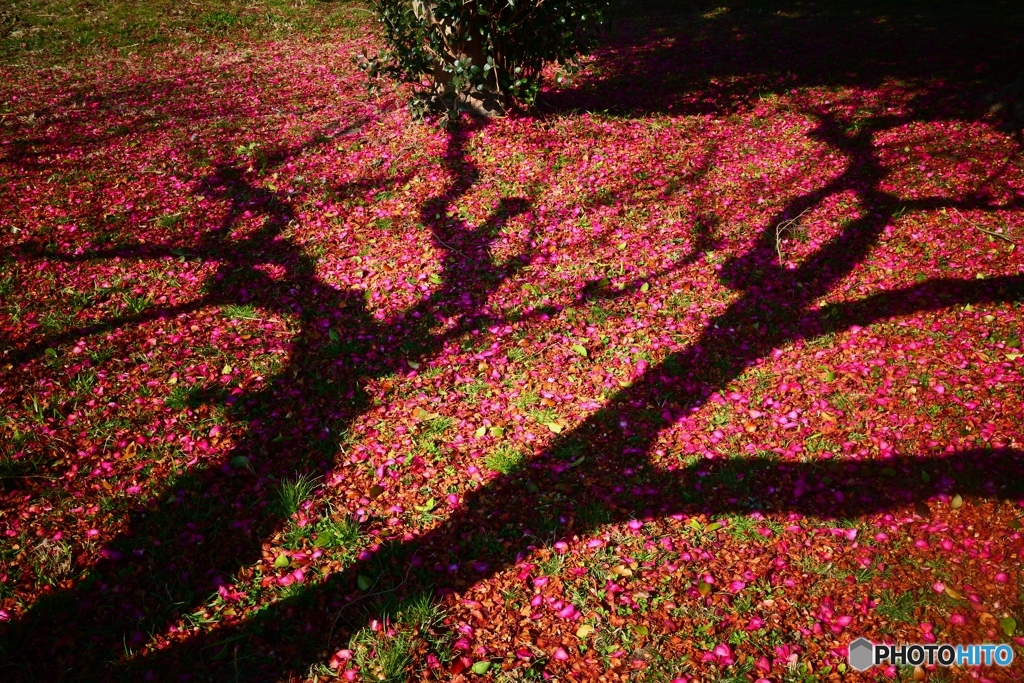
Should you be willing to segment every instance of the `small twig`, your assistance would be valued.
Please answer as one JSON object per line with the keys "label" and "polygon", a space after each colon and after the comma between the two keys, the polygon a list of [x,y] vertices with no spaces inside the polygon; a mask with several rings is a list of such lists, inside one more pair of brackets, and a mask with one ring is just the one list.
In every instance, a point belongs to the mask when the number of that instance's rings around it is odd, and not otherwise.
{"label": "small twig", "polygon": [[775,235],[775,242],[776,250],[780,265],[783,265],[783,256],[781,246],[781,236],[783,231],[790,228],[811,209],[808,208],[795,217],[780,223],[776,226]]}
{"label": "small twig", "polygon": [[981,232],[1006,241],[1015,245],[1018,243],[1003,234],[984,229],[964,217],[958,210],[954,208],[953,211],[964,221],[969,225]]}
{"label": "small twig", "polygon": [[464,257],[464,258],[468,258],[464,253],[452,246],[443,241],[440,237],[435,234],[434,239],[444,247],[448,250]]}

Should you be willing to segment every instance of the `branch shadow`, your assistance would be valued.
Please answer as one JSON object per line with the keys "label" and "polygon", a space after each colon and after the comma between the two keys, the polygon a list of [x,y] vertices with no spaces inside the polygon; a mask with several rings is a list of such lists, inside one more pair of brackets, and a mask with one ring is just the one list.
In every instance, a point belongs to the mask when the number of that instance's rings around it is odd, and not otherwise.
{"label": "branch shadow", "polygon": [[[202,195],[229,201],[230,206],[220,230],[212,231],[188,252],[218,265],[203,297],[189,303],[118,318],[33,343],[15,352],[14,360],[23,363],[62,341],[212,306],[243,302],[298,317],[300,330],[287,365],[266,388],[238,399],[226,389],[202,387],[191,397],[198,402],[227,404],[231,416],[249,425],[220,464],[193,469],[168,485],[171,501],[124,511],[130,527],[111,543],[103,560],[77,589],[42,598],[25,622],[3,630],[4,663],[22,676],[65,675],[105,678],[103,661],[111,652],[134,646],[143,633],[162,631],[166,623],[215,597],[224,577],[259,559],[262,543],[289,513],[276,508],[265,482],[306,475],[321,478],[329,473],[329,452],[337,448],[337,438],[370,403],[362,385],[369,379],[404,371],[436,354],[448,342],[492,320],[486,308],[488,295],[531,260],[528,253],[497,264],[489,252],[505,222],[530,209],[527,199],[503,198],[490,218],[475,227],[446,216],[453,202],[473,187],[477,173],[464,148],[483,124],[473,121],[451,132],[442,164],[450,179],[447,188],[421,207],[421,221],[444,256],[441,266],[442,284],[396,320],[377,320],[368,310],[362,292],[338,289],[319,280],[309,256],[278,236],[294,217],[290,200],[249,183],[240,168],[224,163],[199,184]],[[31,249],[27,255],[70,261],[88,261],[106,257],[161,258],[175,249],[144,245],[111,251],[69,255]],[[243,211],[264,215],[263,228],[239,242],[225,237]],[[283,277],[272,278],[254,266],[272,263],[285,271]],[[439,315],[456,321],[443,331],[435,331]],[[177,531],[178,544],[160,544],[170,530]],[[297,150],[278,154],[274,163],[285,163]],[[244,469],[229,465],[241,456],[247,462]],[[44,651],[66,653],[53,661]],[[319,394],[319,401],[308,400],[311,388]],[[62,624],[54,641],[54,618]]]}
{"label": "branch shadow", "polygon": [[[445,342],[481,325],[489,294],[529,262],[529,253],[499,267],[488,254],[502,221],[529,210],[526,199],[506,200],[485,224],[474,228],[446,217],[448,207],[472,187],[476,171],[465,152],[477,123],[453,131],[444,159],[451,186],[421,207],[420,219],[444,254],[442,287],[395,321],[377,321],[357,292],[339,290],[317,279],[314,265],[297,248],[277,243],[272,254],[261,253],[293,216],[289,201],[248,183],[238,167],[222,166],[203,185],[203,193],[232,201],[227,226],[245,209],[266,215],[264,230],[238,245],[200,244],[202,257],[220,262],[211,293],[195,306],[244,301],[298,316],[302,323],[288,366],[269,387],[231,403],[232,416],[249,423],[228,457],[244,456],[253,470],[232,467],[229,460],[183,477],[169,488],[173,500],[126,512],[132,523],[81,587],[41,598],[22,619],[2,627],[4,665],[12,677],[90,680],[170,678],[200,668],[215,676],[272,681],[319,660],[381,606],[356,610],[361,575],[375,575],[393,599],[470,586],[515,564],[534,545],[592,532],[606,522],[699,513],[788,512],[835,520],[884,512],[943,493],[1014,500],[1024,493],[1019,477],[1024,453],[1015,449],[975,450],[827,464],[780,462],[767,456],[702,462],[686,468],[662,472],[647,458],[658,435],[779,346],[822,335],[821,315],[811,307],[866,258],[902,200],[879,189],[886,172],[872,153],[872,134],[937,110],[949,91],[943,90],[908,117],[871,119],[860,132],[848,133],[843,121],[828,112],[810,112],[820,123],[814,135],[850,160],[848,170],[824,187],[797,198],[764,225],[754,247],[722,268],[723,281],[743,294],[706,325],[698,340],[653,368],[516,472],[496,479],[472,493],[442,526],[415,539],[387,541],[370,559],[359,560],[320,583],[294,588],[286,597],[250,619],[195,633],[167,649],[110,660],[210,600],[229,576],[260,558],[266,540],[288,515],[272,510],[264,481],[300,475],[329,476],[328,454],[319,446],[347,428],[370,404],[362,388],[365,377],[382,377],[437,354]],[[941,279],[828,307],[835,330],[966,303],[1020,301],[1024,296],[1024,275],[976,281]],[[794,269],[778,266],[772,239],[774,225],[840,192],[854,192],[864,213]],[[982,196],[963,199],[925,198],[909,203],[910,208],[1019,208],[1020,202],[994,206]],[[476,534],[514,528],[520,539],[499,551],[482,555],[470,541]],[[750,101],[725,90],[686,111],[722,113]],[[766,334],[737,345],[733,330],[767,316],[774,316]],[[631,90],[622,96],[644,111],[680,111],[673,102],[648,102]],[[302,640],[297,661],[278,661],[272,651],[284,639]],[[263,257],[284,268],[287,276],[274,281],[251,267]],[[444,334],[433,330],[437,315],[458,318]],[[783,52],[775,72],[797,65],[793,52]],[[542,497],[556,487],[564,502],[555,510]],[[178,533],[178,544],[154,544],[169,528]],[[555,100],[556,111],[580,108],[578,99]],[[596,500],[606,514],[589,518],[581,511]],[[684,60],[698,49],[692,45],[663,59]],[[124,326],[144,322],[148,315],[108,322]],[[702,234],[692,259],[714,242]],[[23,360],[55,341],[23,349]],[[314,382],[323,400],[308,400]],[[820,78],[836,72],[831,62]]]}
{"label": "branch shadow", "polygon": [[[175,484],[175,501],[133,514],[133,528],[113,544],[114,554],[94,570],[98,581],[72,593],[40,599],[25,618],[7,629],[9,666],[55,675],[74,669],[76,677],[160,677],[199,666],[214,671],[229,665],[220,656],[229,644],[235,652],[230,664],[248,680],[270,680],[324,658],[334,639],[358,628],[368,613],[346,608],[359,593],[358,576],[375,575],[392,601],[436,590],[465,588],[513,564],[530,545],[595,530],[602,522],[679,514],[745,512],[791,512],[837,518],[874,514],[949,490],[953,480],[960,495],[1015,498],[1022,489],[1011,474],[1022,464],[1022,452],[1009,449],[836,464],[828,468],[816,463],[785,463],[762,457],[708,462],[672,472],[658,471],[646,458],[661,431],[705,403],[712,394],[773,350],[793,340],[821,335],[821,315],[810,307],[867,256],[898,203],[877,187],[884,175],[871,152],[868,132],[849,134],[825,114],[817,134],[851,159],[849,170],[826,187],[792,201],[778,216],[794,215],[834,192],[854,191],[863,205],[871,208],[794,269],[777,266],[769,243],[770,221],[749,253],[726,264],[721,277],[744,294],[706,325],[700,338],[646,373],[516,473],[494,480],[470,495],[441,527],[413,540],[386,542],[371,559],[358,561],[318,585],[296,587],[266,612],[239,624],[196,635],[165,651],[148,651],[122,663],[108,665],[91,660],[88,653],[146,639],[142,626],[159,629],[161,619],[204,605],[220,580],[260,557],[261,543],[281,521],[281,513],[252,516],[264,498],[260,478],[327,473],[329,465],[314,445],[326,432],[339,433],[368,405],[358,386],[360,376],[381,376],[435,352],[445,336],[412,332],[417,352],[407,355],[369,343],[409,335],[401,324],[383,325],[369,315],[359,298],[326,287],[300,268],[304,257],[292,253],[276,262],[291,269],[282,282],[245,282],[246,296],[301,316],[303,329],[287,372],[271,387],[241,400],[233,410],[250,424],[231,454],[247,456],[254,472],[216,466]],[[449,191],[424,206],[422,219],[445,252],[445,286],[412,313],[426,314],[442,306],[459,316],[458,330],[470,330],[487,294],[467,295],[467,285],[509,277],[486,258],[490,226],[473,230],[437,216],[470,185],[473,172],[461,154],[467,133],[453,135],[446,160],[455,178]],[[958,304],[1015,301],[1024,297],[1024,276],[1007,276],[980,281],[934,280],[829,308],[838,329]],[[487,531],[498,533],[510,526],[521,533],[520,543],[483,556],[470,539]],[[327,631],[329,643],[310,637],[298,664],[266,657],[278,642]],[[768,332],[737,345],[733,331],[768,310],[777,312]],[[173,611],[152,609],[149,597],[133,600],[131,585],[150,585],[162,583]],[[355,346],[339,357],[324,353],[328,328],[342,329]],[[324,402],[308,401],[306,381],[332,379],[336,393]],[[182,530],[178,547],[145,545],[168,527]],[[182,494],[207,502],[200,517],[183,516]],[[580,512],[590,501],[599,501],[607,514],[589,520]],[[555,511],[541,499],[556,486],[565,503]],[[275,221],[288,214],[267,197]],[[39,635],[58,624],[62,635],[57,640]],[[825,484],[823,472],[843,475],[838,484]],[[220,298],[235,301],[242,293],[227,288]],[[714,487],[733,486],[735,495],[724,496]],[[941,474],[925,485],[920,471]],[[882,469],[908,475],[887,480]],[[249,196],[251,189],[235,186],[229,191]],[[510,212],[525,210],[525,204],[512,203]]]}

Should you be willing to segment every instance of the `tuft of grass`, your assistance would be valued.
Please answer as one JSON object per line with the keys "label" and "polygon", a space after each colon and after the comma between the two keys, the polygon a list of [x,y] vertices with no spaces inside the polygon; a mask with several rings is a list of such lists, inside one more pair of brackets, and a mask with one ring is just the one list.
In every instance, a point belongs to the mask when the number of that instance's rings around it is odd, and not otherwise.
{"label": "tuft of grass", "polygon": [[153,300],[151,296],[147,295],[139,295],[123,294],[123,300],[128,312],[133,315],[138,315],[151,305]]}
{"label": "tuft of grass", "polygon": [[890,621],[899,622],[910,623],[914,621],[914,612],[917,602],[915,595],[911,592],[904,592],[895,597],[891,592],[887,592],[882,595],[880,603],[876,609],[879,615]]}
{"label": "tuft of grass", "polygon": [[531,406],[539,402],[539,396],[534,392],[523,392],[513,401],[514,405],[521,410],[525,411]]}
{"label": "tuft of grass", "polygon": [[315,525],[316,538],[313,543],[316,548],[352,548],[364,537],[358,523],[354,519],[347,517],[333,519],[328,517],[322,520]]}
{"label": "tuft of grass", "polygon": [[385,632],[376,632],[368,628],[363,628],[354,634],[350,641],[350,648],[353,652],[355,661],[361,672],[365,672],[370,680],[386,683],[404,683],[407,679],[407,671],[412,661],[413,641],[404,633],[397,633],[389,637]]}
{"label": "tuft of grass", "polygon": [[454,656],[452,645],[456,634],[450,629],[444,627],[444,621],[447,615],[442,606],[428,593],[421,593],[402,602],[395,611],[395,621],[411,630],[412,638],[422,638],[443,663],[449,663]]}
{"label": "tuft of grass", "polygon": [[290,479],[284,479],[279,482],[276,500],[276,510],[281,517],[289,517],[297,512],[302,504],[311,497],[319,477],[303,474]]}
{"label": "tuft of grass", "polygon": [[433,600],[429,593],[421,593],[399,605],[396,611],[396,620],[402,624],[406,625],[419,632],[424,633],[442,624],[445,616],[445,612],[441,605]]}
{"label": "tuft of grass", "polygon": [[179,411],[188,408],[194,409],[205,402],[210,392],[207,387],[199,383],[191,385],[184,385],[180,384],[175,386],[164,400],[164,405],[170,409],[175,411]]}
{"label": "tuft of grass", "polygon": [[509,475],[517,471],[523,466],[526,461],[526,457],[521,451],[510,445],[506,444],[501,444],[492,452],[483,459],[483,464],[490,469],[498,472],[504,475]]}
{"label": "tuft of grass", "polygon": [[425,420],[422,424],[419,440],[424,441],[424,440],[437,438],[441,436],[456,423],[452,418],[444,416],[439,416]]}
{"label": "tuft of grass", "polygon": [[229,320],[260,320],[260,319],[254,306],[245,304],[230,304],[224,306],[221,311],[224,317]]}
{"label": "tuft of grass", "polygon": [[90,369],[86,369],[76,374],[70,381],[70,387],[74,394],[84,394],[93,388],[96,382],[97,378],[95,371]]}

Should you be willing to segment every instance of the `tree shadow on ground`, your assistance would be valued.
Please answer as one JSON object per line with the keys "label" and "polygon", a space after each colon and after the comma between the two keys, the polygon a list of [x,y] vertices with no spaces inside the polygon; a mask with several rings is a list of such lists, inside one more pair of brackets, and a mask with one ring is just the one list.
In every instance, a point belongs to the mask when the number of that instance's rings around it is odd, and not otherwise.
{"label": "tree shadow on ground", "polygon": [[[451,136],[444,163],[450,179],[449,187],[421,207],[421,219],[444,254],[442,287],[396,321],[384,324],[369,314],[361,296],[320,282],[308,257],[287,241],[275,239],[293,217],[289,200],[248,183],[239,168],[222,165],[202,183],[203,193],[230,201],[228,224],[245,210],[265,215],[263,230],[238,244],[217,240],[196,246],[195,253],[219,264],[207,294],[196,306],[244,302],[297,316],[301,323],[288,365],[271,386],[232,402],[232,415],[249,423],[227,458],[245,457],[253,470],[222,465],[187,474],[168,488],[174,499],[127,512],[132,523],[83,586],[41,598],[22,619],[3,627],[3,651],[10,677],[62,679],[168,679],[202,670],[211,679],[277,680],[324,659],[387,600],[392,602],[445,587],[461,590],[510,566],[529,546],[594,532],[602,523],[683,513],[794,512],[828,519],[876,514],[947,492],[1011,500],[1023,494],[1019,480],[1024,454],[1014,448],[905,455],[884,460],[788,463],[767,456],[709,460],[669,472],[652,466],[647,457],[659,434],[772,351],[794,341],[901,316],[970,303],[1020,301],[1024,296],[1024,276],[1007,276],[981,280],[938,279],[826,308],[828,324],[815,304],[866,258],[897,209],[909,203],[880,189],[886,173],[874,155],[871,138],[881,130],[929,116],[931,105],[899,117],[876,116],[853,131],[837,113],[806,110],[819,123],[813,135],[849,160],[847,170],[824,187],[796,198],[764,225],[754,247],[722,268],[723,282],[743,293],[689,347],[668,357],[520,469],[473,491],[441,526],[416,539],[387,541],[371,558],[357,561],[319,584],[293,587],[282,600],[249,619],[195,635],[169,648],[121,658],[171,621],[208,602],[226,577],[260,558],[264,541],[288,513],[270,506],[260,511],[267,478],[330,474],[327,435],[342,432],[369,405],[361,387],[365,377],[382,377],[439,352],[444,343],[483,325],[488,294],[528,262],[529,254],[500,267],[488,256],[496,226],[528,208],[525,200],[510,200],[477,229],[444,218],[447,208],[471,187],[474,171],[464,147],[478,124],[458,129]],[[856,195],[862,215],[793,269],[778,265],[773,241],[776,224],[845,191]],[[997,205],[980,195],[915,199],[909,209],[1020,210],[1020,202]],[[482,554],[472,539],[482,534],[502,535],[511,528],[517,536],[506,548]],[[731,92],[710,102],[708,112],[721,113],[743,99]],[[735,330],[764,323],[766,332],[737,344]],[[254,267],[269,262],[284,269],[286,276],[273,280]],[[298,659],[282,662],[272,653],[285,640]],[[955,84],[931,90],[929,102],[953,97]],[[676,111],[629,93],[644,111]],[[442,334],[434,325],[440,312],[458,321]],[[21,350],[21,361],[56,342],[51,339]],[[377,576],[370,595],[359,587],[359,576]],[[693,84],[683,80],[675,95],[699,95]],[[134,256],[149,259],[168,252],[150,248]],[[688,52],[657,56],[657,60],[687,60]],[[155,545],[171,529],[179,542]],[[134,325],[146,317],[110,321],[112,325]],[[754,97],[758,89],[747,83],[744,97]],[[820,73],[843,71],[833,62]],[[214,393],[201,400],[228,400]]]}
{"label": "tree shadow on ground", "polygon": [[614,7],[593,67],[566,86],[544,90],[541,104],[554,113],[586,111],[625,115],[658,113],[679,115],[720,114],[751,107],[763,99],[799,89],[818,87],[870,89],[886,85],[915,90],[918,110],[972,119],[984,113],[997,93],[1019,79],[1024,51],[1020,17],[1007,2],[979,2],[966,9],[962,3],[876,0],[865,3],[788,0],[751,0],[724,4],[716,0],[684,2],[652,0]]}
{"label": "tree shadow on ground", "polygon": [[[295,639],[301,632],[345,634],[365,623],[361,611],[345,608],[346,598],[366,594],[358,586],[359,575],[374,576],[390,602],[444,586],[463,589],[509,566],[532,544],[594,532],[600,524],[634,518],[658,518],[675,513],[793,512],[827,518],[848,518],[892,510],[955,488],[962,495],[1015,500],[1023,490],[1011,474],[1024,464],[1024,454],[1014,449],[961,451],[953,454],[910,454],[890,460],[834,463],[782,463],[763,457],[716,460],[669,472],[656,471],[646,459],[660,431],[697,409],[715,392],[772,351],[798,339],[812,339],[826,333],[823,312],[811,307],[867,256],[898,204],[876,187],[881,171],[858,136],[839,132],[825,116],[819,133],[852,158],[850,169],[827,190],[794,200],[778,217],[795,214],[831,193],[854,188],[864,206],[873,208],[794,270],[777,266],[766,228],[761,239],[747,254],[725,265],[722,276],[745,294],[706,325],[704,333],[685,350],[671,355],[567,434],[560,436],[522,471],[493,481],[470,495],[442,527],[412,541],[387,543],[373,559],[357,562],[319,586],[299,591],[273,611],[233,633],[246,643],[241,660],[271,646],[265,639],[273,624],[290,623]],[[1018,301],[1024,298],[1024,276],[1008,276],[982,280],[939,279],[826,308],[832,331],[956,305]],[[510,528],[520,534],[519,544],[484,555],[473,539],[481,536],[504,537]],[[199,637],[173,654],[210,652],[227,643],[224,631]],[[734,331],[758,321],[767,322],[764,334],[737,345]],[[341,639],[311,642],[306,661],[324,661],[328,649],[341,643]],[[162,653],[140,658],[132,671],[161,670],[170,665]],[[604,515],[583,514],[596,501],[604,508]],[[556,490],[561,502],[553,509],[547,496]],[[966,200],[973,207],[985,206],[983,201]],[[824,483],[829,474],[840,483]],[[259,678],[258,667],[246,674]]]}
{"label": "tree shadow on ground", "polygon": [[[201,387],[189,397],[195,402],[228,404],[230,417],[248,422],[250,428],[237,439],[229,459],[245,456],[249,468],[236,470],[227,465],[189,472],[167,487],[178,495],[170,503],[125,511],[132,528],[112,545],[111,560],[97,567],[87,587],[39,601],[31,622],[6,632],[4,650],[15,662],[19,645],[40,636],[49,641],[56,619],[62,623],[55,645],[71,656],[59,664],[38,660],[20,670],[20,675],[102,675],[81,657],[85,650],[99,654],[132,645],[142,632],[162,630],[169,616],[183,614],[208,601],[217,579],[259,559],[261,543],[288,513],[270,506],[262,514],[257,510],[266,493],[259,482],[305,475],[320,477],[329,473],[328,459],[337,447],[337,437],[370,404],[362,386],[367,379],[396,373],[437,353],[446,342],[495,322],[487,308],[487,295],[531,260],[527,253],[498,264],[489,251],[505,222],[530,208],[526,199],[503,198],[489,219],[474,227],[446,216],[453,202],[471,188],[477,171],[466,157],[465,145],[479,127],[473,123],[451,133],[442,164],[450,179],[443,191],[423,205],[420,218],[439,250],[446,254],[441,269],[443,284],[395,321],[379,321],[369,314],[361,291],[338,289],[318,279],[312,260],[288,241],[277,238],[295,217],[290,199],[249,183],[240,167],[219,164],[199,185],[201,194],[230,204],[221,229],[212,231],[188,250],[190,256],[218,264],[200,298],[179,306],[163,307],[74,330],[14,349],[13,362],[25,363],[52,346],[78,338],[214,306],[243,304],[298,317],[300,332],[293,341],[289,364],[268,387],[237,400],[226,387]],[[124,245],[114,250],[64,255],[28,244],[23,245],[24,256],[82,262],[107,258],[152,260],[178,253],[179,248]],[[257,233],[238,241],[228,237],[232,225],[245,211],[265,217]],[[266,161],[268,167],[281,166],[302,150],[282,150]],[[128,579],[120,562],[123,556],[142,559]],[[103,579],[113,572],[118,576],[114,602],[101,597],[112,587]],[[177,546],[159,544],[169,529],[179,531]],[[272,278],[259,268],[270,264],[284,271],[283,277]],[[455,322],[438,332],[440,316]],[[200,498],[198,507],[181,504]],[[312,388],[321,400],[309,401]]]}

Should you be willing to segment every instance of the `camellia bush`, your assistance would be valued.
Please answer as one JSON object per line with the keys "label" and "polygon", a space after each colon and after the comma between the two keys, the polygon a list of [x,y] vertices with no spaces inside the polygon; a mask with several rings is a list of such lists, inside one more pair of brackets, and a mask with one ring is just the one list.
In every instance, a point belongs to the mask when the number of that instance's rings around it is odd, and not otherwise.
{"label": "camellia bush", "polygon": [[386,48],[374,56],[364,55],[363,65],[373,78],[384,73],[421,85],[413,101],[414,108],[420,112],[466,108],[488,116],[506,111],[512,100],[529,106],[536,100],[542,69],[546,63],[558,62],[561,76],[575,71],[578,57],[593,47],[607,0],[374,0],[374,6]]}

